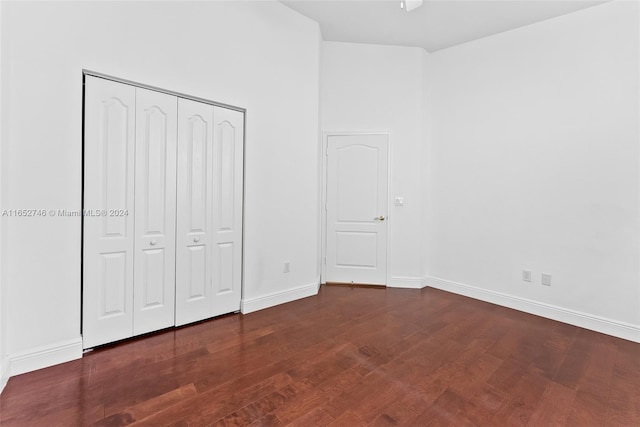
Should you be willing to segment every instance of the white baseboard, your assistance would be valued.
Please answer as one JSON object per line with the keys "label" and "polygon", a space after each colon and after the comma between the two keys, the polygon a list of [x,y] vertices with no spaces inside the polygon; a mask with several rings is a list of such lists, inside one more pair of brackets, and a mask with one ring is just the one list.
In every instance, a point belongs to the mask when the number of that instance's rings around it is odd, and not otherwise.
{"label": "white baseboard", "polygon": [[521,311],[566,323],[632,341],[640,343],[640,326],[573,310],[494,291],[488,290],[474,286],[428,276],[425,280],[426,286],[439,289]]}
{"label": "white baseboard", "polygon": [[0,361],[0,393],[2,392],[8,381],[9,377],[9,364],[8,359],[4,358],[3,357]]}
{"label": "white baseboard", "polygon": [[320,285],[320,278],[318,277],[313,283],[282,291],[275,292],[270,294],[254,298],[243,299],[241,302],[241,313],[246,314],[260,310],[307,297],[317,295]]}
{"label": "white baseboard", "polygon": [[62,363],[78,359],[82,357],[82,340],[79,336],[78,338],[32,349],[15,354],[9,354],[9,370],[11,376],[17,375]]}
{"label": "white baseboard", "polygon": [[387,284],[387,287],[394,288],[402,288],[417,289],[421,289],[426,286],[424,283],[424,277],[410,277],[396,276],[392,276]]}

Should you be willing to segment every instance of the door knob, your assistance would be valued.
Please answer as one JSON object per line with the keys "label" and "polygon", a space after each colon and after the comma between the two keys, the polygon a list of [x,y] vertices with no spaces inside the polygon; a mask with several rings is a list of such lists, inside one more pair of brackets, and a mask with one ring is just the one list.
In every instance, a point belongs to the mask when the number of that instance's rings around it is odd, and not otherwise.
{"label": "door knob", "polygon": [[156,240],[152,240],[148,243],[150,243],[150,245],[154,246],[158,243],[157,242]]}
{"label": "door knob", "polygon": [[195,237],[194,236],[193,241],[197,243],[198,241],[199,243],[200,239],[199,237]]}
{"label": "door knob", "polygon": [[383,215],[380,216],[373,219],[376,220],[383,221],[385,220],[385,216],[381,216]]}

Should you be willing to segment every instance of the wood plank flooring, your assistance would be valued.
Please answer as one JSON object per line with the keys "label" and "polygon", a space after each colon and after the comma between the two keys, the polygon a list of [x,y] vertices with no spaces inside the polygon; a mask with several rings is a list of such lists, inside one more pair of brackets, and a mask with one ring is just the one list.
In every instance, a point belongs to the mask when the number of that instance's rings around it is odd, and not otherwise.
{"label": "wood plank flooring", "polygon": [[198,426],[358,426],[363,425],[464,426],[640,426],[640,345],[594,332],[429,288],[421,290],[322,287],[319,295],[244,316],[236,314],[98,349],[79,360],[11,378],[0,398],[0,425],[5,426],[147,425]]}

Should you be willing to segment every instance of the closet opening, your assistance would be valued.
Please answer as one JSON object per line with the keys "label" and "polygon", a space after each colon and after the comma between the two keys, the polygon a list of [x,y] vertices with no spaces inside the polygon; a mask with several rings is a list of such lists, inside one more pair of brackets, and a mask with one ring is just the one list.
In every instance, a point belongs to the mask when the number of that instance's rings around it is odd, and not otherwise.
{"label": "closet opening", "polygon": [[82,332],[84,349],[175,326],[179,326],[240,310],[242,296],[244,164],[245,109],[84,70],[83,79],[82,210]]}

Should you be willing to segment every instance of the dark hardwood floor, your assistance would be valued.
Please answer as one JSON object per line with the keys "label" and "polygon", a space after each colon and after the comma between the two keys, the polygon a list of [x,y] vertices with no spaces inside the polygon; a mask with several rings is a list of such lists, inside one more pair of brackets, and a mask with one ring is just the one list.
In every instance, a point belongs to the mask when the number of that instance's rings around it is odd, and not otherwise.
{"label": "dark hardwood floor", "polygon": [[243,316],[232,315],[95,350],[76,361],[11,378],[0,398],[0,421],[2,425],[41,426],[110,425],[249,425],[349,426],[370,425],[450,426],[640,426],[640,344],[634,343],[437,290],[374,289],[324,286],[317,296]]}

